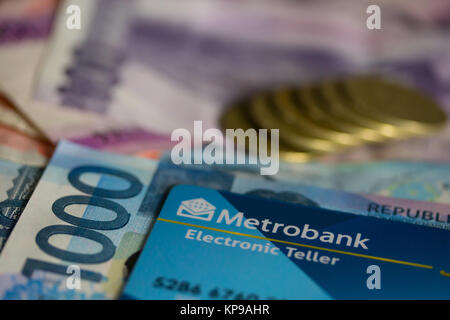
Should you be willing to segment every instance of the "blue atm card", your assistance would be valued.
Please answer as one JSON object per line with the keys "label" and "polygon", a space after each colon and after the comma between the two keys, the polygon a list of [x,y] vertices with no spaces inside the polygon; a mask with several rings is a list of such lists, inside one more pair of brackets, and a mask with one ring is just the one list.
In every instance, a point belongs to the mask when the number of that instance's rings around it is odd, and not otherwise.
{"label": "blue atm card", "polygon": [[123,292],[123,298],[128,299],[450,299],[450,231],[446,230],[304,206],[268,199],[193,186],[179,185],[171,190]]}

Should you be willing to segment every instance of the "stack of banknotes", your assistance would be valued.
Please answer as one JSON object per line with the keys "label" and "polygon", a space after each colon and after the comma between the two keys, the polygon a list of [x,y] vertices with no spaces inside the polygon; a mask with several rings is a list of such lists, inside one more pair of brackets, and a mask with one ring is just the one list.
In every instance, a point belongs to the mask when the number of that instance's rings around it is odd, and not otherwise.
{"label": "stack of banknotes", "polygon": [[[450,269],[450,125],[447,119],[450,114],[450,6],[447,0],[378,1],[382,11],[382,30],[366,29],[368,1],[189,0],[164,2],[153,0],[0,0],[0,299],[450,299]],[[174,164],[170,156],[172,130],[191,127],[200,119],[205,128],[280,128],[280,164],[278,174],[263,177],[257,165]],[[81,28],[68,28],[67,19],[76,12],[80,14]],[[344,90],[363,109],[345,103]]]}

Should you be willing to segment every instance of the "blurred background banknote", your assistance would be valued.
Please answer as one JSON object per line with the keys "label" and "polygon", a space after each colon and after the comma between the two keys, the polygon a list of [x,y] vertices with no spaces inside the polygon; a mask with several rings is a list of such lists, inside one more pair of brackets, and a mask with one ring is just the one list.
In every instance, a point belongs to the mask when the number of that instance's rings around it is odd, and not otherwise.
{"label": "blurred background banknote", "polygon": [[25,0],[2,0],[0,5],[0,89],[15,103],[19,105],[25,105],[31,92],[34,74],[37,68],[39,60],[44,49],[51,31],[52,23],[56,8],[59,0],[43,0],[39,1]]}
{"label": "blurred background banknote", "polygon": [[[191,128],[193,120],[202,119],[205,127],[217,127],[220,116],[235,99],[264,89],[321,80],[345,75],[374,73],[388,76],[431,95],[449,112],[449,53],[447,20],[448,2],[433,1],[426,5],[419,1],[420,9],[414,10],[403,2],[395,4],[384,2],[383,28],[390,32],[373,32],[365,27],[365,2],[353,1],[319,2],[269,1],[178,1],[161,5],[159,1],[79,0],[73,2],[79,5],[84,15],[83,27],[75,32],[66,27],[66,12],[61,9],[57,16],[49,46],[43,57],[30,102],[19,106],[54,142],[63,137],[87,145],[130,153],[143,152],[147,149],[167,148],[170,143],[168,137],[174,128]],[[362,160],[385,158],[420,159],[446,161],[449,132],[448,126],[431,138],[417,138],[404,142],[393,142],[378,146],[364,146],[348,152],[329,155],[324,159],[348,159]],[[66,0],[60,7],[65,8],[72,2]],[[52,122],[52,116],[61,120]]]}
{"label": "blurred background banknote", "polygon": [[34,74],[37,68],[39,59],[45,47],[47,39],[50,33],[54,14],[56,9],[57,1],[53,0],[34,1],[26,0],[6,0],[0,2],[0,133],[0,158],[30,165],[44,166],[51,155],[53,147],[43,134],[18,111],[17,106],[26,104],[31,91]]}
{"label": "blurred background banknote", "polygon": [[47,162],[53,151],[53,145],[27,120],[14,108],[14,106],[5,99],[0,96],[0,158],[29,165],[44,166]]}

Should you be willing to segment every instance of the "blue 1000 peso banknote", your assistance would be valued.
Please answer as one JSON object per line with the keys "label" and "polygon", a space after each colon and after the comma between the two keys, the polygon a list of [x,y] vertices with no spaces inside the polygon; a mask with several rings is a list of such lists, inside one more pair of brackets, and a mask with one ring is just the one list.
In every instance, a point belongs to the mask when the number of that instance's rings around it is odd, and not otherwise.
{"label": "blue 1000 peso banknote", "polygon": [[[268,181],[279,181],[318,187],[354,193],[362,193],[395,198],[450,204],[450,164],[441,162],[382,161],[378,162],[336,164],[316,163],[293,164],[281,161],[279,171],[276,175],[263,177]],[[242,175],[259,176],[259,165],[220,165],[214,164],[213,169]],[[169,154],[164,154],[160,161],[168,164],[172,162]],[[191,165],[190,168],[205,169],[211,169],[211,166],[201,165]]]}
{"label": "blue 1000 peso banknote", "polygon": [[41,168],[19,164],[13,162],[0,160],[0,253],[3,248],[11,232],[25,207],[43,171]]}
{"label": "blue 1000 peso banknote", "polygon": [[[156,169],[156,162],[143,159],[97,152],[66,142],[61,142],[37,186],[16,227],[2,253],[0,261],[0,297],[4,299],[105,299],[117,297],[129,272],[129,267],[143,244],[153,217],[139,211],[144,195]],[[81,279],[75,287],[76,279],[70,279],[78,271]]]}
{"label": "blue 1000 peso banknote", "polygon": [[315,163],[302,165],[295,165],[284,163],[280,168],[280,173],[274,178],[294,182],[299,182],[325,188],[331,188],[351,192],[375,194],[384,196],[450,204],[450,167],[449,163],[394,161],[382,161],[384,162],[354,163],[336,165]]}

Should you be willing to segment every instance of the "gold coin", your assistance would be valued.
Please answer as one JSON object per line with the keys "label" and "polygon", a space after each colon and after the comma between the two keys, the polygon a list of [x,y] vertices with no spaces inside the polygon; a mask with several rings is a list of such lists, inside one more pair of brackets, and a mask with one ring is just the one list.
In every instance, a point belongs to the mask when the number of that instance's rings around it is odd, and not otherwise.
{"label": "gold coin", "polygon": [[238,102],[240,103],[236,103],[224,112],[219,122],[223,130],[230,129],[243,129],[244,131],[251,128],[257,129],[257,126],[256,126],[250,122],[244,110],[245,106],[242,102]]}
{"label": "gold coin", "polygon": [[[313,87],[309,90],[300,92],[300,95],[303,95],[305,100],[312,99],[308,96],[312,96],[316,102],[317,108],[313,109],[311,114],[320,121],[323,125],[359,138],[363,142],[381,142],[387,138],[373,129],[365,127],[352,120],[352,117],[347,117],[351,110],[342,111],[342,101],[337,95],[333,93],[331,95],[326,91],[329,91],[330,82],[324,81],[319,86]],[[311,103],[306,103],[307,107],[311,105]]]}
{"label": "gold coin", "polygon": [[345,81],[345,86],[350,94],[361,107],[362,112],[372,118],[395,126],[407,135],[425,134],[442,128],[446,122],[446,116],[442,109],[434,101],[417,90],[403,86],[399,84],[387,81],[377,77],[361,77]]}
{"label": "gold coin", "polygon": [[[321,101],[315,101],[314,97],[310,94],[311,87],[304,87],[300,89],[282,89],[277,91],[274,96],[275,104],[280,115],[284,122],[300,127],[316,137],[329,140],[344,147],[349,146],[355,146],[361,144],[362,140],[355,135],[350,134],[341,130],[336,129],[336,127],[325,122],[321,116],[317,116],[317,112],[319,108],[318,104]],[[299,95],[299,91],[301,95],[301,98]]]}
{"label": "gold coin", "polygon": [[296,125],[292,125],[283,121],[274,111],[275,109],[272,103],[270,95],[259,94],[254,96],[251,100],[249,107],[249,116],[261,128],[279,129],[280,139],[284,144],[294,150],[306,151],[327,152],[334,151],[343,147],[329,140],[318,138],[312,134],[303,127]]}
{"label": "gold coin", "polygon": [[327,89],[323,92],[329,97],[334,97],[335,101],[339,101],[341,103],[336,104],[336,110],[341,113],[346,115],[350,120],[363,126],[375,130],[384,137],[389,139],[394,138],[398,138],[404,136],[403,132],[395,126],[372,118],[363,112],[361,110],[361,106],[355,101],[346,88],[344,81],[335,81],[329,85]]}
{"label": "gold coin", "polygon": [[360,126],[367,128],[368,130],[363,133],[368,140],[372,139],[373,141],[384,140],[382,138],[378,138],[374,132],[383,137],[388,139],[392,138],[396,138],[404,136],[401,130],[392,125],[372,118],[361,112],[361,107],[353,98],[345,88],[345,83],[341,81],[337,81],[333,82],[324,82],[322,85],[324,89],[323,91],[325,98],[334,101],[335,112],[340,114],[349,121]]}
{"label": "gold coin", "polygon": [[[241,102],[242,103],[236,103],[223,114],[220,120],[220,123],[223,130],[230,129],[241,129],[245,131],[251,128],[258,129],[258,126],[251,121],[248,115],[248,108],[246,104]],[[307,162],[317,156],[316,154],[310,152],[302,151],[293,151],[288,147],[279,142],[279,154],[281,159],[285,161],[299,163]],[[268,149],[271,150],[269,142],[267,145]]]}
{"label": "gold coin", "polygon": [[339,137],[347,140],[349,145],[362,145],[365,141],[358,135],[358,131],[352,130],[347,127],[332,117],[332,113],[330,111],[331,107],[321,95],[320,88],[318,87],[306,87],[298,90],[297,95],[302,102],[307,106],[309,117],[323,126],[331,129],[339,133]]}

